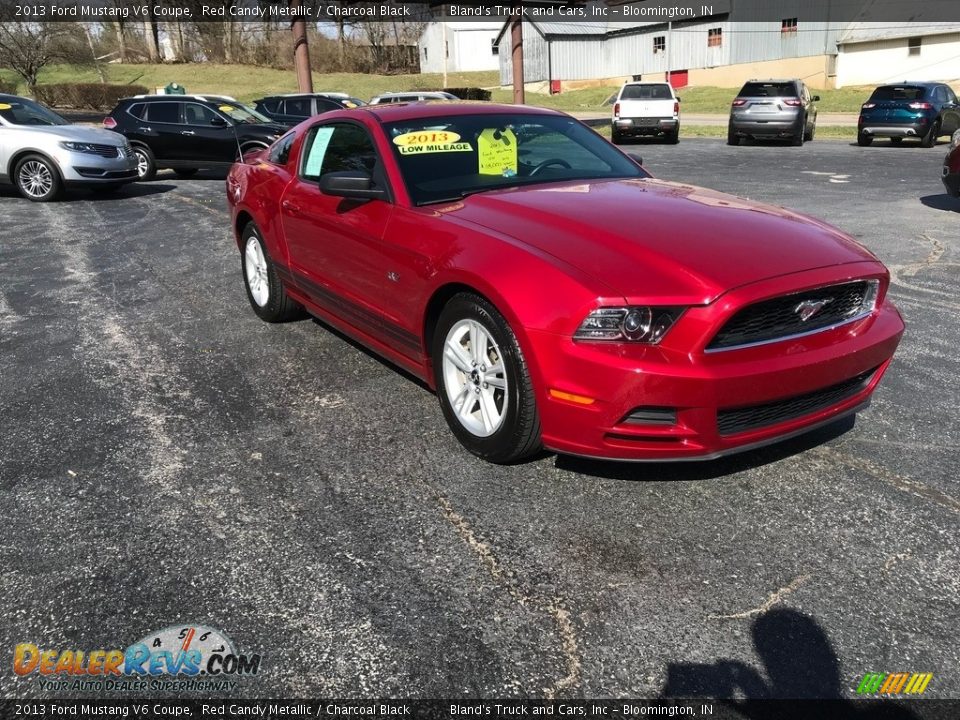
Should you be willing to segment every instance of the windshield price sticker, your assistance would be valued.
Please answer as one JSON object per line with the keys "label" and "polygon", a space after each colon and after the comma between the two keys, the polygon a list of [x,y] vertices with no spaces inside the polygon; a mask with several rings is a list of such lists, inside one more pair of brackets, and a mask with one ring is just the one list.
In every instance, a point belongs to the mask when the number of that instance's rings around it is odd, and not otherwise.
{"label": "windshield price sticker", "polygon": [[235,109],[231,106],[227,105],[222,105],[217,108],[222,112],[229,113]]}
{"label": "windshield price sticker", "polygon": [[518,168],[518,157],[516,136],[510,128],[503,129],[487,128],[480,134],[477,141],[478,151],[479,174],[486,175],[495,175],[508,177],[516,175]]}
{"label": "windshield price sticker", "polygon": [[449,152],[467,152],[473,150],[469,142],[459,142],[461,136],[455,132],[445,131],[431,131],[427,130],[404,133],[394,138],[393,142],[398,148],[401,155]]}
{"label": "windshield price sticker", "polygon": [[11,105],[7,103],[0,103],[0,110],[8,110],[12,109],[12,105]]}

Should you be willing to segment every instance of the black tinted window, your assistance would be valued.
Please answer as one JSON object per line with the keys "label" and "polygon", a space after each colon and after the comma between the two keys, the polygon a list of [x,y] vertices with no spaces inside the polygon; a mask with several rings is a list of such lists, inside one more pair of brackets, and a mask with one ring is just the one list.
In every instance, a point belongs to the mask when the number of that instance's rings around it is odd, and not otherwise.
{"label": "black tinted window", "polygon": [[280,104],[280,100],[276,99],[270,99],[268,100],[263,100],[255,104],[255,109],[262,112],[276,113]]}
{"label": "black tinted window", "polygon": [[656,85],[627,85],[623,87],[620,99],[625,100],[643,99],[648,100],[669,100],[674,98],[669,86],[665,84],[658,84]]}
{"label": "black tinted window", "polygon": [[280,165],[285,165],[289,158],[290,151],[295,135],[294,133],[289,133],[271,146],[268,156],[269,161]]}
{"label": "black tinted window", "polygon": [[316,98],[317,112],[320,113],[327,112],[332,110],[341,109],[341,105],[335,101],[323,98]]}
{"label": "black tinted window", "polygon": [[754,83],[746,83],[739,93],[740,97],[798,97],[797,87],[794,82],[778,83],[770,83],[756,82]]}
{"label": "black tinted window", "polygon": [[304,142],[303,159],[301,174],[306,179],[318,180],[321,174],[342,171],[363,171],[372,175],[377,165],[377,155],[371,139],[365,130],[357,126],[349,124],[337,124],[312,128]]}
{"label": "black tinted window", "polygon": [[311,104],[310,98],[287,98],[285,102],[285,114],[305,118],[312,115]]}
{"label": "black tinted window", "polygon": [[926,88],[917,86],[884,86],[876,88],[870,98],[871,101],[911,101],[923,99],[926,92]]}
{"label": "black tinted window", "polygon": [[137,103],[130,106],[127,110],[128,113],[134,117],[139,118],[143,118],[144,108],[146,107],[141,103]]}
{"label": "black tinted window", "polygon": [[209,126],[214,118],[217,116],[215,112],[207,107],[196,103],[186,103],[184,106],[184,118],[186,124],[198,126]]}
{"label": "black tinted window", "polygon": [[148,104],[146,119],[151,122],[168,123],[179,123],[179,103],[173,102],[158,102]]}

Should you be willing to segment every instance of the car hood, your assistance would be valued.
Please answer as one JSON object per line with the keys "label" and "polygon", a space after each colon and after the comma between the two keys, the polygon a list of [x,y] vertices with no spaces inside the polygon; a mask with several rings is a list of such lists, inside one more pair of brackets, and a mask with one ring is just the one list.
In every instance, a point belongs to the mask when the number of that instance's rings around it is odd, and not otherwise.
{"label": "car hood", "polygon": [[649,179],[552,184],[471,195],[443,212],[449,216],[505,234],[586,272],[617,293],[629,298],[648,296],[685,303],[706,303],[732,288],[769,278],[834,265],[877,260],[872,254],[848,236],[822,222],[788,210],[689,185]]}
{"label": "car hood", "polygon": [[105,129],[80,125],[56,125],[54,126],[15,126],[21,130],[33,134],[37,133],[50,136],[56,139],[68,141],[94,143],[121,146],[125,143],[125,138],[118,133]]}

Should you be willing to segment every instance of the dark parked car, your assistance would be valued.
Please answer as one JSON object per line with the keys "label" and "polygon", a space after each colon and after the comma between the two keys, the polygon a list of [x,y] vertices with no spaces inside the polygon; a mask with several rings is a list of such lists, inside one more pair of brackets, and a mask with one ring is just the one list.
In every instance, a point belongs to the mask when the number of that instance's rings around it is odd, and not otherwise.
{"label": "dark parked car", "polygon": [[254,101],[254,106],[257,111],[273,121],[291,127],[310,117],[334,110],[355,108],[366,104],[361,100],[342,93],[315,93],[311,94],[293,94],[269,96]]}
{"label": "dark parked car", "polygon": [[728,128],[728,145],[738,145],[742,137],[759,138],[790,138],[793,145],[800,146],[806,141],[813,140],[816,128],[817,108],[814,103],[820,100],[819,96],[811,94],[803,81],[798,79],[782,80],[751,80],[746,83],[732,102]]}
{"label": "dark parked car", "polygon": [[138,96],[121,100],[103,122],[104,127],[124,135],[129,141],[138,162],[138,175],[141,180],[150,180],[158,169],[171,168],[181,177],[189,177],[202,168],[228,167],[245,153],[267,147],[286,130],[285,126],[273,123],[253,109],[223,97],[158,95],[154,96]]}
{"label": "dark parked car", "polygon": [[892,143],[900,143],[904,137],[919,138],[922,147],[933,147],[938,137],[953,134],[960,126],[960,108],[954,91],[945,83],[925,82],[906,82],[877,87],[862,107],[858,122],[858,145],[869,146],[875,137],[890,138]]}
{"label": "dark parked car", "polygon": [[960,130],[957,130],[952,137],[949,152],[945,159],[942,171],[942,179],[948,194],[954,197],[960,197]]}

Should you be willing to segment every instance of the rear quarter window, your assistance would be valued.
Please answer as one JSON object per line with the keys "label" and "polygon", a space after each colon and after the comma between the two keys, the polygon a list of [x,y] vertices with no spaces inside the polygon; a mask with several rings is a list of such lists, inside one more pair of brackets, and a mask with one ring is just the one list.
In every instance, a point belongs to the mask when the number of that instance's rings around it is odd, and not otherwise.
{"label": "rear quarter window", "polygon": [[179,115],[180,103],[174,102],[158,102],[154,103],[150,103],[147,108],[146,119],[150,122],[176,124],[180,124]]}
{"label": "rear quarter window", "polygon": [[145,105],[142,103],[131,104],[127,109],[127,113],[136,118],[141,119],[143,118],[144,111]]}

